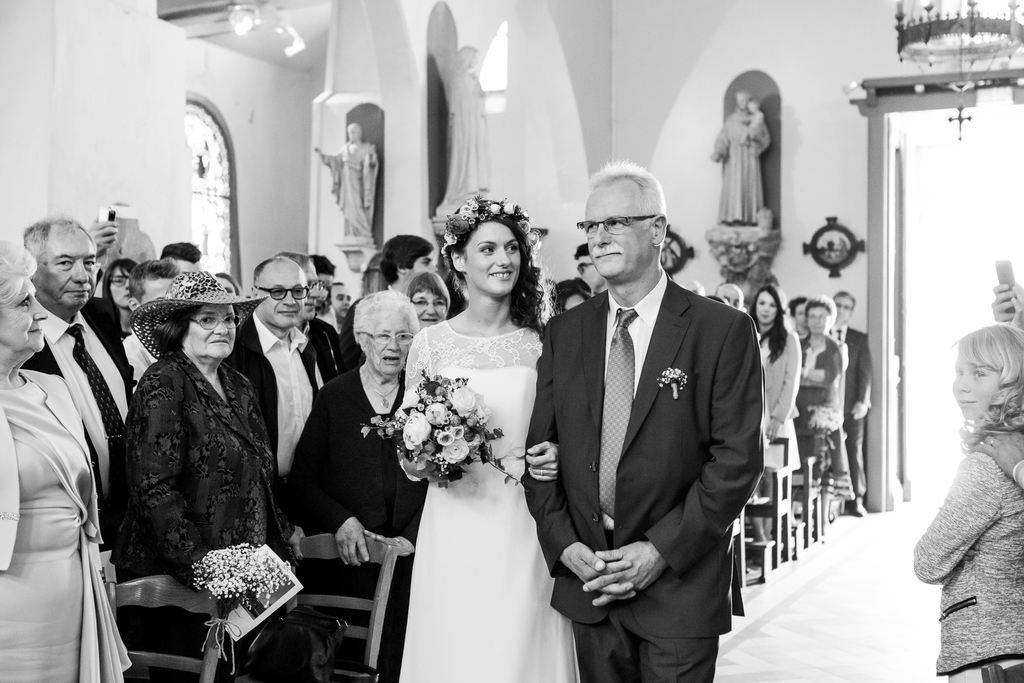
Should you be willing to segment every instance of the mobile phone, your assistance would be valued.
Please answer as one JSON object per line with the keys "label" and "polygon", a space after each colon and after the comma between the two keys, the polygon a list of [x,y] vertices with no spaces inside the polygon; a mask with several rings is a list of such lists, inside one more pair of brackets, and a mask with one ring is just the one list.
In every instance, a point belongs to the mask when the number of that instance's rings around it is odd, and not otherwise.
{"label": "mobile phone", "polygon": [[996,271],[999,284],[1007,285],[1011,287],[1015,284],[1012,262],[1008,260],[1001,260],[995,262]]}
{"label": "mobile phone", "polygon": [[108,222],[114,222],[117,217],[117,213],[115,207],[111,206],[109,207],[101,207],[98,214],[98,221],[101,222],[107,221]]}

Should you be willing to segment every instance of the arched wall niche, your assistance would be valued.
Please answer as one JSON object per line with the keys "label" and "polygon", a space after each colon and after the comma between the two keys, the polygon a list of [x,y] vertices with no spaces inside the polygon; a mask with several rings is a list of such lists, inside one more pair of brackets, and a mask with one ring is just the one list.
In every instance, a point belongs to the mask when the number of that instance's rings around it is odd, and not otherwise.
{"label": "arched wall niche", "polygon": [[457,29],[450,9],[445,2],[438,2],[431,11],[427,27],[426,83],[428,178],[428,216],[433,216],[445,196],[449,164],[449,147],[448,132],[449,108],[444,88],[444,76],[453,65],[458,47]]}

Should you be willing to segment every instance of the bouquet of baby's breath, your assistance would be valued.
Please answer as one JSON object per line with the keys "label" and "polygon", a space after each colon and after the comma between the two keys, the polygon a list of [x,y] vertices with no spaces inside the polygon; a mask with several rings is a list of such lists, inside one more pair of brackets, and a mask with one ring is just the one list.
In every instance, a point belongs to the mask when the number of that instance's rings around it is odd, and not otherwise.
{"label": "bouquet of baby's breath", "polygon": [[290,580],[282,569],[279,560],[247,543],[243,543],[221,549],[210,551],[194,565],[192,583],[197,590],[205,590],[217,598],[221,613],[226,614],[240,605],[250,611],[257,612],[263,610],[263,605],[275,591]]}
{"label": "bouquet of baby's breath", "polygon": [[[218,617],[209,619],[206,624],[212,632],[222,659],[227,659],[224,644],[225,630],[234,640],[244,634],[229,618],[232,612],[241,606],[252,618],[266,611],[274,593],[291,581],[278,557],[266,546],[257,548],[246,542],[229,547],[210,551],[192,566],[192,586],[198,590],[209,592],[218,602]],[[236,669],[232,660],[232,675]]]}

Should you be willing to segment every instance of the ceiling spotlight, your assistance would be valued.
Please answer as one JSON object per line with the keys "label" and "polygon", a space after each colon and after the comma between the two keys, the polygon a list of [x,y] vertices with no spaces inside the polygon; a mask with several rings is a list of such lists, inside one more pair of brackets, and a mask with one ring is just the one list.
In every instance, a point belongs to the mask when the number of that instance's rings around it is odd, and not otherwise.
{"label": "ceiling spotlight", "polygon": [[256,25],[260,23],[260,13],[258,5],[254,3],[245,3],[231,6],[229,13],[228,19],[234,33],[241,36],[251,31]]}
{"label": "ceiling spotlight", "polygon": [[283,24],[284,33],[291,37],[292,43],[288,46],[284,48],[285,55],[290,58],[302,51],[307,47],[304,41],[290,24]]}

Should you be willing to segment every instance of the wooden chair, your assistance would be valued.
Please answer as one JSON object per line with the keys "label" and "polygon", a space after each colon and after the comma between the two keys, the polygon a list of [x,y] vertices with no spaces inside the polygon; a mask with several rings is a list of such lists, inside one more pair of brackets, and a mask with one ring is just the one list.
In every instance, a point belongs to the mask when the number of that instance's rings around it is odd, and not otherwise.
{"label": "wooden chair", "polygon": [[824,486],[814,484],[813,474],[816,458],[812,456],[802,457],[802,466],[793,474],[793,485],[799,487],[799,494],[797,500],[801,503],[802,511],[802,537],[798,542],[800,549],[805,550],[820,542],[824,542],[827,523],[826,504]]}
{"label": "wooden chair", "polygon": [[[376,668],[382,637],[384,620],[397,558],[395,548],[367,537],[366,544],[371,563],[381,564],[381,568],[373,600],[344,596],[299,593],[296,597],[297,604],[369,612],[369,623],[367,627],[350,625],[344,634],[346,638],[352,637],[366,641],[363,664]],[[335,559],[340,557],[334,534],[320,534],[302,539],[301,552],[305,558],[320,559]]]}
{"label": "wooden chair", "polygon": [[[107,591],[114,607],[122,606],[134,606],[152,608],[171,606],[180,608],[193,613],[204,614],[216,617],[218,613],[216,600],[208,593],[194,591],[170,576],[164,575],[145,577],[119,584],[109,582],[110,575],[105,572]],[[220,651],[212,632],[208,636],[202,659],[178,655],[130,650],[129,655],[133,665],[124,676],[130,678],[133,672],[139,673],[142,667],[153,667],[183,671],[199,674],[199,683],[214,683]]]}
{"label": "wooden chair", "polygon": [[771,520],[773,524],[774,541],[760,543],[749,541],[747,545],[754,549],[764,549],[764,567],[762,580],[767,580],[772,570],[779,568],[783,562],[789,562],[793,556],[793,543],[789,529],[792,515],[793,475],[795,464],[790,461],[789,439],[776,439],[770,444],[765,458],[766,464],[763,477],[769,482],[770,496],[768,502],[757,504],[748,504],[745,508],[745,516]]}

